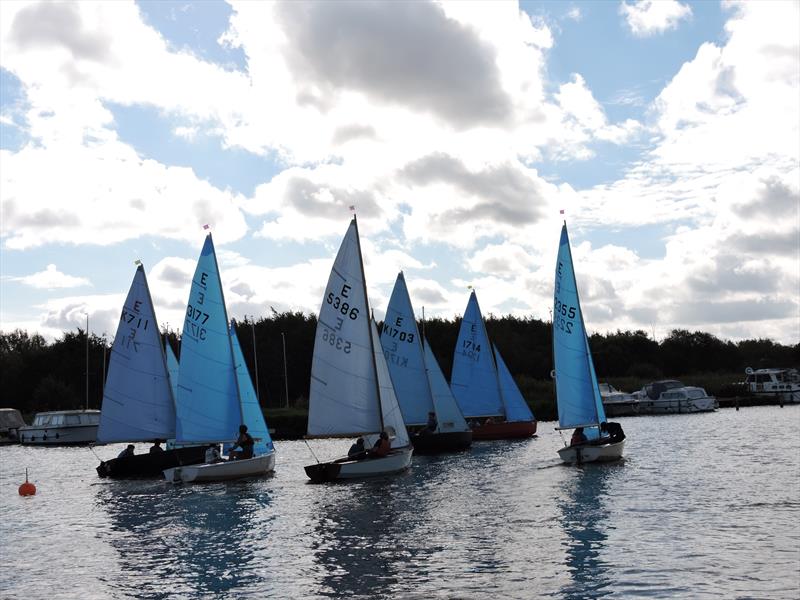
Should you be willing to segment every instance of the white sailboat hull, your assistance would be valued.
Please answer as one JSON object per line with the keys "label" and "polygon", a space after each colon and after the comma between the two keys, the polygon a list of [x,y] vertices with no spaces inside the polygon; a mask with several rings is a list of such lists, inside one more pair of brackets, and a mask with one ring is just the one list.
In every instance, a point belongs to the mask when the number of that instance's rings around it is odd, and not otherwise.
{"label": "white sailboat hull", "polygon": [[622,457],[625,440],[612,444],[567,446],[557,451],[564,463],[571,464],[580,464],[590,462],[608,462],[617,460]]}
{"label": "white sailboat hull", "polygon": [[275,466],[275,451],[248,459],[226,461],[217,463],[182,466],[168,469],[163,472],[166,480],[173,483],[189,483],[222,481],[262,476],[272,472]]}
{"label": "white sailboat hull", "polygon": [[394,450],[387,457],[377,458],[369,458],[358,460],[346,460],[315,464],[305,467],[307,475],[316,482],[364,478],[388,475],[401,472],[409,468],[413,452],[411,447]]}

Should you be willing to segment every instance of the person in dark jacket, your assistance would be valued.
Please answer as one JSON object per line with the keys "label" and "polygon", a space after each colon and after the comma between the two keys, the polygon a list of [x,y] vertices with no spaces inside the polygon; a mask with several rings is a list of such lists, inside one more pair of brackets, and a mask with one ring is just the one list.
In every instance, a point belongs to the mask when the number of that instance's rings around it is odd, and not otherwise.
{"label": "person in dark jacket", "polygon": [[[249,433],[246,425],[242,424],[239,428],[239,436],[231,448],[229,453],[232,460],[248,459],[253,457],[254,453],[253,449],[255,441]],[[238,447],[242,449],[238,451],[233,449]]]}
{"label": "person in dark jacket", "polygon": [[602,438],[605,443],[617,443],[623,441],[626,437],[620,424],[615,422],[602,422],[600,428]]}

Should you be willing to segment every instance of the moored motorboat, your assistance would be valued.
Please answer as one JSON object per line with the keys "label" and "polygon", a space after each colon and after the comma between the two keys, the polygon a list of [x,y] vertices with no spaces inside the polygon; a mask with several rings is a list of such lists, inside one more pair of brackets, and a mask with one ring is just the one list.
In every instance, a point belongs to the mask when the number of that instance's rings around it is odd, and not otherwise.
{"label": "moored motorboat", "polygon": [[800,374],[797,369],[771,368],[753,369],[749,367],[746,370],[746,379],[745,384],[748,392],[760,399],[777,401],[781,403],[800,403]]}
{"label": "moored motorboat", "polygon": [[29,426],[20,427],[18,431],[20,444],[28,445],[54,446],[59,445],[77,445],[90,444],[96,442],[100,414],[99,410],[89,409],[87,410],[67,410],[40,412],[34,415],[33,423]]}
{"label": "moored motorboat", "polygon": [[680,414],[704,412],[710,412],[718,409],[719,405],[715,397],[708,395],[703,387],[687,386],[676,380],[661,380],[645,385],[640,391],[635,394],[638,400],[639,414]]}
{"label": "moored motorboat", "polygon": [[19,442],[19,428],[27,426],[19,410],[12,408],[0,408],[0,444],[11,444]]}
{"label": "moored motorboat", "polygon": [[608,383],[599,383],[599,387],[601,398],[606,414],[611,417],[620,416],[629,416],[639,414],[639,398],[634,394],[623,392],[618,390]]}

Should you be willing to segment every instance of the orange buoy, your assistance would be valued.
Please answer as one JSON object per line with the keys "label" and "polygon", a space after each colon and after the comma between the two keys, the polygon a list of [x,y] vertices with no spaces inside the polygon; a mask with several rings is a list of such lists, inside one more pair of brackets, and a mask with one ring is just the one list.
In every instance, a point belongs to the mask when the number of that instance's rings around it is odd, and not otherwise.
{"label": "orange buoy", "polygon": [[21,496],[31,496],[36,494],[36,486],[28,481],[28,471],[26,467],[26,478],[25,483],[21,484],[18,491]]}

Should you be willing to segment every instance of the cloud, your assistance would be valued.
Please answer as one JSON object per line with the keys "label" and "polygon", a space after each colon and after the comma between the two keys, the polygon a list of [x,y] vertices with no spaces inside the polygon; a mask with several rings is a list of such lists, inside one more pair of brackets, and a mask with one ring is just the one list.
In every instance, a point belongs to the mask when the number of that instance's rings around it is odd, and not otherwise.
{"label": "cloud", "polygon": [[20,49],[56,47],[65,49],[75,58],[103,62],[110,57],[110,38],[100,31],[92,31],[84,26],[77,6],[70,3],[39,2],[22,8],[15,16],[11,28],[10,38]]}
{"label": "cloud", "polygon": [[645,37],[676,28],[681,20],[690,19],[692,15],[691,7],[676,0],[640,0],[630,4],[623,0],[620,5],[620,14],[624,16],[627,24],[633,34],[639,37]]}
{"label": "cloud", "polygon": [[336,3],[314,2],[292,2],[280,4],[276,12],[285,34],[293,42],[284,49],[295,78],[320,91],[314,95],[319,98],[345,91],[361,92],[380,102],[400,105],[406,108],[433,113],[439,118],[459,128],[504,122],[511,116],[511,102],[501,86],[494,49],[480,39],[475,31],[448,17],[438,5],[430,2],[404,2],[342,1]]}
{"label": "cloud", "polygon": [[10,280],[17,281],[29,286],[40,289],[59,289],[86,286],[91,286],[90,282],[87,278],[72,276],[63,273],[58,270],[55,264],[48,264],[45,270],[43,271],[20,277],[11,277]]}

